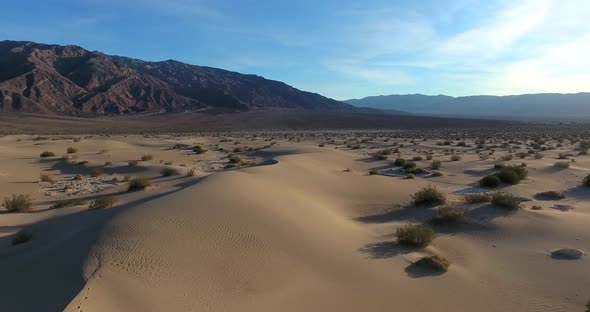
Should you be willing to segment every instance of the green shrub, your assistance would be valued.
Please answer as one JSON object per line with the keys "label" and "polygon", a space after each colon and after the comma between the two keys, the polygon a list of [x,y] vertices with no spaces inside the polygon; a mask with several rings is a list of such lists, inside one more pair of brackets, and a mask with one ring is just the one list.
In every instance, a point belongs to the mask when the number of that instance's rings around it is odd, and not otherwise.
{"label": "green shrub", "polygon": [[492,204],[510,210],[516,210],[520,207],[521,203],[520,199],[510,194],[506,193],[499,192],[492,195]]}
{"label": "green shrub", "polygon": [[68,199],[57,203],[51,206],[51,208],[55,208],[53,209],[60,208],[69,207],[73,206],[86,205],[87,203],[87,201],[83,199],[79,198],[74,198],[72,199]]}
{"label": "green shrub", "polygon": [[32,201],[29,195],[25,194],[12,194],[11,197],[5,197],[3,201],[3,205],[7,211],[12,212],[27,212],[32,210]]}
{"label": "green shrub", "polygon": [[420,205],[427,204],[431,205],[442,204],[446,203],[447,197],[446,199],[446,194],[442,192],[432,185],[427,186],[419,189],[416,193],[412,195],[414,205]]}
{"label": "green shrub", "polygon": [[465,194],[463,197],[466,202],[471,203],[481,203],[490,202],[492,197],[491,194],[487,193],[475,193],[471,194]]}
{"label": "green shrub", "polygon": [[108,161],[104,163],[104,166],[111,166],[112,164],[112,162]]}
{"label": "green shrub", "polygon": [[179,173],[177,169],[173,168],[166,168],[162,170],[162,175],[165,177],[178,175]]}
{"label": "green shrub", "polygon": [[467,213],[466,209],[448,205],[442,207],[437,210],[436,214],[431,221],[435,224],[444,225],[453,225],[462,223],[465,221],[465,217]]}
{"label": "green shrub", "polygon": [[450,262],[446,259],[437,255],[433,255],[433,256],[424,257],[415,262],[415,265],[422,267],[429,268],[439,272],[447,272],[449,267],[450,267]]}
{"label": "green shrub", "polygon": [[47,151],[45,151],[41,153],[40,156],[40,157],[44,158],[49,157],[54,157],[55,155],[55,153]]}
{"label": "green shrub", "polygon": [[416,163],[412,162],[406,162],[403,166],[402,168],[406,171],[410,171],[410,172],[415,169],[416,169]]}
{"label": "green shrub", "polygon": [[119,200],[115,197],[111,196],[106,196],[108,197],[104,197],[98,198],[91,202],[89,206],[89,209],[96,209],[109,208],[113,206]]}
{"label": "green shrub", "polygon": [[498,172],[495,175],[503,182],[513,185],[520,183],[520,181],[526,178],[528,174],[527,169],[522,166],[512,165],[507,165]]}
{"label": "green shrub", "polygon": [[434,177],[440,177],[444,175],[443,173],[439,171],[436,171],[432,173],[431,176]]}
{"label": "green shrub", "polygon": [[20,231],[16,233],[11,242],[13,246],[25,243],[29,241],[33,238],[33,236],[32,232],[25,230],[20,230]]}
{"label": "green shrub", "polygon": [[243,162],[241,158],[237,155],[229,155],[228,158],[230,163],[233,164],[241,164]]}
{"label": "green shrub", "polygon": [[68,155],[69,154],[77,153],[78,149],[77,151],[77,148],[73,147],[68,147],[66,151]]}
{"label": "green shrub", "polygon": [[416,247],[425,247],[429,245],[435,237],[435,232],[429,227],[424,225],[416,224],[408,224],[397,229],[395,234],[397,238],[398,243],[402,245]]}
{"label": "green shrub", "polygon": [[135,177],[128,182],[128,191],[134,191],[143,190],[148,187],[151,186],[151,182],[149,178],[147,177]]}
{"label": "green shrub", "polygon": [[433,162],[432,160],[431,166],[430,164],[431,169],[436,170],[440,169],[442,166],[442,162],[439,160],[434,160]]}
{"label": "green shrub", "polygon": [[141,161],[148,161],[153,160],[153,155],[149,154],[145,154],[141,156]]}
{"label": "green shrub", "polygon": [[480,180],[480,186],[485,187],[494,188],[499,187],[502,181],[495,175],[489,175],[487,176],[486,176]]}
{"label": "green shrub", "polygon": [[587,187],[590,187],[590,174],[586,176],[583,180],[583,185]]}

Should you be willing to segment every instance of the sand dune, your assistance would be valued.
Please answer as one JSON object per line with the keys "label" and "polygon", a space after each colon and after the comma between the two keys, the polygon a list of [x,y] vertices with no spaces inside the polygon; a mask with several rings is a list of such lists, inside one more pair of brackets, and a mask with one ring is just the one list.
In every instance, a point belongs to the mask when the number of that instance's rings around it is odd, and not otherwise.
{"label": "sand dune", "polygon": [[[116,194],[121,199],[115,208],[88,211],[85,206],[43,210],[53,201],[37,191],[37,183],[10,185],[15,181],[36,181],[39,171],[49,168],[57,175],[72,175],[76,172],[52,165],[59,159],[40,163],[36,155],[44,149],[65,150],[71,141],[47,142],[38,145],[3,137],[2,158],[14,164],[28,164],[20,170],[3,166],[0,184],[8,193],[26,190],[42,203],[35,213],[0,215],[0,275],[5,282],[0,288],[0,308],[4,311],[208,311],[578,311],[589,298],[590,280],[588,261],[559,261],[549,257],[552,250],[568,247],[589,251],[590,223],[588,191],[575,191],[583,171],[590,167],[589,160],[578,161],[576,167],[555,173],[546,170],[547,160],[529,161],[530,178],[520,185],[507,187],[516,195],[530,197],[542,189],[573,190],[562,203],[576,206],[576,210],[565,212],[550,208],[551,202],[526,202],[527,207],[538,204],[548,208],[538,211],[524,209],[511,215],[486,203],[470,206],[473,223],[455,228],[439,228],[433,244],[423,250],[409,249],[397,245],[392,235],[399,226],[411,222],[425,222],[432,211],[428,208],[410,207],[411,195],[420,187],[435,183],[443,190],[452,190],[455,185],[471,185],[491,166],[468,155],[460,162],[444,162],[444,177],[407,179],[367,175],[368,169],[387,164],[368,160],[367,151],[316,147],[308,143],[281,142],[280,146],[253,153],[249,157],[262,165],[221,171],[199,170],[196,176],[159,177],[162,164],[155,161],[140,164],[134,173],[152,177],[156,187],[146,191],[127,193],[121,185],[89,195]],[[149,152],[157,158],[192,164],[215,158],[215,154],[186,156],[182,151],[170,151],[165,148],[178,142],[212,144],[212,139],[119,137],[82,140],[76,157],[89,161],[89,167],[110,158],[115,168],[124,168],[127,160]],[[440,254],[452,262],[449,272],[441,275],[416,267],[412,264],[423,255]],[[34,229],[35,238],[26,244],[9,246],[10,235],[22,227]],[[449,194],[451,201],[460,201],[460,195]]]}

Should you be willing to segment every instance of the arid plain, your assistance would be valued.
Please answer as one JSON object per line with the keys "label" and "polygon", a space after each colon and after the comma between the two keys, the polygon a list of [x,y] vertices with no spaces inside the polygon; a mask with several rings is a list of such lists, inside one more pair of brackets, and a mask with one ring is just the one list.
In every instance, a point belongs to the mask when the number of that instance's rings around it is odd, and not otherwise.
{"label": "arid plain", "polygon": [[249,131],[130,135],[6,135],[0,138],[0,198],[4,198],[0,222],[0,311],[281,311],[582,311],[590,298],[590,265],[586,254],[590,249],[590,161],[587,128],[554,126],[549,128],[501,130],[337,131]]}

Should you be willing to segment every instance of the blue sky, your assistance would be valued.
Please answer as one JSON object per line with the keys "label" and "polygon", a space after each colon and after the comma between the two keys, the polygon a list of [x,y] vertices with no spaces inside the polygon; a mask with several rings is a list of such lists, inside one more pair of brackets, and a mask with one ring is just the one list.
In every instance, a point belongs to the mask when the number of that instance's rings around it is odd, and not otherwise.
{"label": "blue sky", "polygon": [[298,88],[342,100],[372,95],[414,93],[460,95],[590,91],[590,0],[490,0],[486,1],[464,0],[369,1],[327,0],[319,1],[219,0],[33,0],[29,1],[1,1],[0,9],[3,13],[0,22],[0,39],[28,40],[46,43],[75,44],[91,50],[155,61],[173,59],[193,64],[217,67],[283,81]]}

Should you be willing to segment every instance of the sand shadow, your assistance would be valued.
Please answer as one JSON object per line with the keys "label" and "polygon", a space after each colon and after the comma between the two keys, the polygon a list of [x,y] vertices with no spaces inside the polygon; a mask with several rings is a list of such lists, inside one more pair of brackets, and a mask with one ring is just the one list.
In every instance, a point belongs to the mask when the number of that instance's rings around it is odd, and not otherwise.
{"label": "sand shadow", "polygon": [[446,272],[434,270],[433,269],[418,265],[419,264],[413,263],[412,263],[403,270],[407,273],[407,275],[413,278],[421,278],[428,277],[439,276],[445,273]]}
{"label": "sand shadow", "polygon": [[586,200],[590,200],[590,187],[586,187],[581,185],[580,186],[574,187],[565,191],[564,194],[568,197],[572,197],[578,199]]}
{"label": "sand shadow", "polygon": [[426,222],[431,219],[434,214],[434,211],[428,207],[416,206],[406,205],[408,206],[394,206],[387,211],[379,214],[372,215],[359,217],[355,218],[355,220],[364,223],[385,223],[397,221],[403,221]]}
{"label": "sand shadow", "polygon": [[411,248],[400,245],[394,241],[383,241],[385,242],[380,242],[368,244],[359,249],[360,252],[367,254],[369,259],[382,259],[394,257],[402,254],[406,254],[420,250],[416,248]]}

